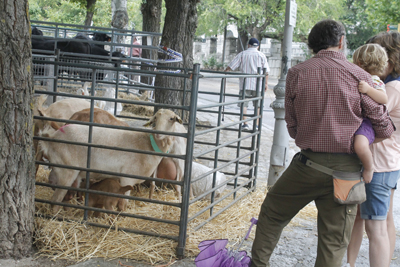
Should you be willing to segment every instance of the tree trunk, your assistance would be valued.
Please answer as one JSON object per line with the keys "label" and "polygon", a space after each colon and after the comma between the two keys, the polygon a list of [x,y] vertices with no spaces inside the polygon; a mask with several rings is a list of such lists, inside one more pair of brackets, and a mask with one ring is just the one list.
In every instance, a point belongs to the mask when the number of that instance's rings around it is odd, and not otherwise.
{"label": "tree trunk", "polygon": [[32,97],[33,89],[30,30],[28,14],[28,0],[0,0],[0,25],[1,29],[0,40],[0,219],[0,258],[11,258],[18,259],[30,256],[32,245],[34,210],[34,154],[32,145],[33,139]]}
{"label": "tree trunk", "polygon": [[238,28],[238,32],[237,49],[237,53],[239,53],[247,49],[247,46],[249,39],[247,31],[244,29]]}
{"label": "tree trunk", "polygon": [[[183,61],[178,63],[162,64],[164,66],[170,66],[186,68],[190,69],[193,68],[193,44],[197,23],[197,12],[196,5],[199,0],[165,0],[167,12],[166,13],[164,27],[161,41],[161,45],[181,53],[183,57]],[[182,105],[182,92],[160,89],[155,91],[155,102],[160,103],[178,105]],[[162,75],[156,75],[155,85],[158,86],[179,89],[184,89],[184,82],[182,79],[174,77]],[[186,94],[185,99],[185,104],[188,104],[190,98],[190,94]],[[190,90],[191,86],[190,79],[185,88]],[[181,113],[181,111],[173,110],[177,112],[183,119],[187,119]],[[165,55],[160,57],[168,58]]]}
{"label": "tree trunk", "polygon": [[84,24],[86,26],[91,26],[93,18],[95,8],[96,0],[87,0],[86,10],[86,16]]}
{"label": "tree trunk", "polygon": [[[242,51],[247,49],[249,39],[254,37],[255,38],[261,43],[263,36],[262,32],[264,31],[265,27],[257,27],[250,25],[245,29],[241,28],[238,29],[239,37],[237,41],[238,53]],[[259,45],[258,50],[260,50],[260,46]],[[243,44],[243,48],[241,44],[241,42]]]}
{"label": "tree trunk", "polygon": [[127,25],[129,21],[129,17],[127,11],[127,0],[112,0],[112,21],[111,26],[115,28],[122,29]]}
{"label": "tree trunk", "polygon": [[[162,0],[148,0],[142,2],[141,9],[143,24],[142,31],[149,32],[160,33],[160,28],[162,9]],[[156,60],[158,56],[157,52],[158,51],[154,50],[142,49],[142,57],[145,58]],[[142,44],[143,46],[147,45],[158,46],[159,42],[159,38],[158,36],[151,38],[151,40],[144,36],[142,39]],[[152,84],[152,78],[148,77],[142,76],[140,81],[148,84]],[[148,68],[149,64],[143,63],[141,69],[144,70],[155,69],[153,68]]]}
{"label": "tree trunk", "polygon": [[[127,26],[129,21],[129,17],[127,11],[127,0],[112,0],[111,4],[112,8],[112,19],[111,26],[115,28],[122,29],[123,29]],[[116,39],[117,40],[112,40],[113,42],[115,41],[119,43],[124,43],[125,37],[121,35],[118,35]],[[117,48],[116,51],[120,51],[123,49],[121,48]]]}

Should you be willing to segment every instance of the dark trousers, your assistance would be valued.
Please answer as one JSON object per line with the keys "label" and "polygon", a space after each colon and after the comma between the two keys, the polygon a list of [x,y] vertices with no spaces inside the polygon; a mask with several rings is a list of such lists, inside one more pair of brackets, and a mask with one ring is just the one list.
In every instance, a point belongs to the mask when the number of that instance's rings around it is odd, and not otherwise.
{"label": "dark trousers", "polygon": [[[256,234],[252,249],[252,265],[257,267],[268,266],[270,257],[280,237],[282,230],[299,211],[311,201],[315,201],[318,212],[317,224],[318,228],[318,243],[317,256],[315,264],[316,267],[340,267],[349,242],[357,210],[357,205],[342,205],[333,201],[333,185],[332,176],[328,175],[303,164],[295,158],[294,158],[289,166],[276,183],[268,192],[266,197],[261,207],[256,230]],[[302,151],[310,160],[332,169],[352,172],[359,171],[361,166],[357,156],[348,154],[324,153],[316,153],[308,151]]]}

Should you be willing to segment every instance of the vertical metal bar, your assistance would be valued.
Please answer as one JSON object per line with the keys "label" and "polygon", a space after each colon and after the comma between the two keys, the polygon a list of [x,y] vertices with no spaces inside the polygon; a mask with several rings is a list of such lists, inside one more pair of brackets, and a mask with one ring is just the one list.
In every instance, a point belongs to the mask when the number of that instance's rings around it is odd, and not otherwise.
{"label": "vertical metal bar", "polygon": [[[91,164],[90,160],[91,158],[91,148],[93,148],[89,145],[92,143],[93,127],[92,125],[89,125],[89,129],[88,144],[89,144],[87,154],[87,168],[90,168]],[[94,96],[95,92],[95,88],[96,80],[97,69],[93,69],[92,77],[92,81],[91,96]],[[89,101],[91,102],[90,113],[90,122],[93,122],[94,118],[94,100],[93,98]],[[90,182],[90,171],[86,172],[86,179],[85,188],[89,190]],[[85,206],[88,206],[89,198],[89,193],[85,191]],[[88,210],[84,209],[84,220],[88,220]]]}
{"label": "vertical metal bar", "polygon": [[[186,97],[187,89],[186,90],[187,84],[187,79],[184,79],[183,92],[182,98],[181,105],[184,106]],[[181,118],[185,118],[185,110],[182,109],[181,112]],[[189,73],[188,72],[188,71],[185,67],[185,74]]]}
{"label": "vertical metal bar", "polygon": [[182,201],[180,219],[177,252],[177,257],[183,257],[184,255],[187,233],[188,214],[191,180],[191,173],[193,157],[193,147],[195,130],[196,122],[197,100],[198,96],[199,76],[200,72],[200,64],[194,64],[193,70],[192,81],[191,95],[190,99],[188,132],[187,141],[186,153],[185,166]]}
{"label": "vertical metal bar", "polygon": [[[114,98],[116,99],[118,98],[118,94],[119,80],[119,72],[117,69],[116,85],[115,89],[115,93]],[[114,103],[114,116],[117,116],[117,104],[119,103],[115,102]],[[117,68],[120,68],[120,62],[117,63]]]}
{"label": "vertical metal bar", "polygon": [[[250,157],[250,165],[253,165],[255,160],[255,156],[256,140],[256,136],[252,136],[251,141],[251,149],[252,153]],[[260,90],[258,89],[260,86],[260,79],[262,78],[257,78],[256,83],[256,97],[259,97],[260,95]],[[254,111],[253,116],[257,116],[259,105],[257,100],[254,106]],[[256,130],[257,124],[257,119],[256,119],[254,120],[253,121],[253,132],[257,131]],[[251,179],[253,176],[253,168],[249,170],[249,175]],[[261,75],[261,67],[258,67],[257,70],[257,74]],[[261,90],[264,90],[264,86],[262,86]]]}
{"label": "vertical metal bar", "polygon": [[58,38],[59,36],[59,26],[57,23],[55,31],[55,36],[53,37]]}
{"label": "vertical metal bar", "polygon": [[[223,92],[223,101],[225,104],[226,92],[226,79],[223,80],[225,80],[223,90],[222,94]],[[222,111],[222,121],[224,121],[225,113],[225,106],[224,104]]]}
{"label": "vertical metal bar", "polygon": [[[116,42],[116,38],[118,38],[114,35],[116,35],[115,32],[114,28],[113,30],[112,28],[111,38],[111,42],[114,43]],[[110,45],[110,51],[109,58],[110,56],[110,61],[113,61],[111,60],[112,54],[115,50],[116,52],[115,47],[115,46],[111,44]]]}
{"label": "vertical metal bar", "polygon": [[[245,97],[245,90],[246,78],[243,79],[242,92],[242,96],[241,96],[244,101]],[[241,141],[238,141],[237,146],[236,153],[236,157],[237,159],[240,155]],[[243,115],[244,102],[243,102],[239,105],[241,105],[240,110],[240,121],[243,120],[244,114]],[[235,164],[235,174],[236,176],[239,170],[239,166],[240,162],[238,160]],[[240,123],[239,127],[238,138],[241,138],[242,132],[242,123]],[[237,177],[234,181],[234,189],[236,189],[238,180],[238,178]],[[236,191],[233,195],[234,200],[236,197]]]}
{"label": "vertical metal bar", "polygon": [[223,51],[221,61],[223,67],[224,67],[224,63],[226,51],[226,46],[227,30],[227,24],[224,29],[224,35],[223,39],[224,37],[223,46]]}
{"label": "vertical metal bar", "polygon": [[[258,130],[259,132],[257,136],[257,141],[256,148],[258,148],[257,152],[255,154],[255,163],[256,165],[254,169],[254,176],[255,178],[253,182],[254,189],[256,186],[258,170],[259,164],[258,166],[260,151],[261,138],[262,128],[263,111],[264,103],[265,89],[266,73],[266,69],[264,68],[262,72],[263,75],[261,87],[261,92],[260,92],[262,97],[261,99],[259,109],[260,107],[260,113],[259,111],[260,116],[258,126]],[[261,69],[261,67],[259,71],[260,73]],[[258,92],[257,95],[258,97]]]}
{"label": "vertical metal bar", "polygon": [[[58,77],[58,73],[59,65],[57,64],[56,63],[53,69],[54,71],[54,76],[55,78],[53,82],[53,92],[57,92]],[[59,62],[60,60],[60,49],[56,49],[55,52],[55,62]],[[53,103],[57,101],[57,96],[55,95],[53,95]]]}
{"label": "vertical metal bar", "polygon": [[[225,86],[226,79],[222,78],[221,81],[220,94],[219,103],[222,103],[223,99],[223,94]],[[221,126],[222,116],[222,106],[219,106],[218,111],[217,127]],[[219,148],[214,153],[214,169],[218,167]],[[216,133],[216,141],[215,145],[219,147],[220,141],[220,134],[221,130],[219,128]],[[217,172],[213,172],[212,188],[214,188],[216,184],[216,178]],[[215,198],[215,191],[213,191],[211,195],[211,203],[213,203]],[[210,209],[210,216],[212,216],[213,208],[212,206]],[[208,178],[203,178],[206,179]]]}

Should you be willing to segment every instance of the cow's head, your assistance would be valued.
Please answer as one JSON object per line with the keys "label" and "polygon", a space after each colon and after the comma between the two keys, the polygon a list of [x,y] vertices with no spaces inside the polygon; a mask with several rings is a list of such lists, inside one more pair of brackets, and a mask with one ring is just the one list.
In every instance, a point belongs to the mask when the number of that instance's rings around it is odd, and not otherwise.
{"label": "cow's head", "polygon": [[[163,109],[161,109],[157,111],[157,113],[143,126],[147,126],[154,125],[153,128],[154,130],[170,132],[177,132],[177,128],[175,127],[176,123],[178,123],[182,124],[182,121],[180,117],[173,112],[174,111]],[[167,145],[171,145],[172,143],[173,136],[169,135],[161,134],[154,134],[155,138],[155,139],[162,140],[163,142],[163,146]]]}

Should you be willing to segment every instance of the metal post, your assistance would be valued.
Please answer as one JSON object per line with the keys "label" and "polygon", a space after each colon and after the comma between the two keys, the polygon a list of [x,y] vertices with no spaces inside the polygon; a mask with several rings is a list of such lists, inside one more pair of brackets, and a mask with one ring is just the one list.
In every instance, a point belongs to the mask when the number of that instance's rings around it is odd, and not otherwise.
{"label": "metal post", "polygon": [[276,96],[276,100],[271,105],[275,114],[275,122],[273,142],[271,150],[269,175],[268,178],[268,185],[271,186],[275,183],[286,166],[289,137],[285,120],[285,111],[284,104],[286,80],[287,72],[291,65],[291,53],[292,47],[293,31],[295,24],[297,5],[295,1],[296,0],[286,1],[286,2],[284,37],[282,44],[282,54],[281,75],[278,83],[274,88],[274,92]]}
{"label": "metal post", "polygon": [[192,83],[190,101],[188,130],[187,141],[184,179],[181,209],[179,228],[178,244],[177,249],[177,256],[181,259],[184,255],[187,235],[187,231],[189,203],[190,191],[191,177],[191,173],[193,157],[193,147],[195,131],[196,123],[196,115],[198,96],[199,79],[200,69],[200,64],[194,64],[193,69]]}
{"label": "metal post", "polygon": [[224,29],[224,34],[223,49],[222,57],[221,62],[223,66],[224,69],[224,65],[226,50],[226,45],[227,29],[227,24]]}

